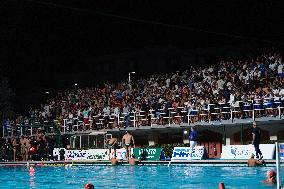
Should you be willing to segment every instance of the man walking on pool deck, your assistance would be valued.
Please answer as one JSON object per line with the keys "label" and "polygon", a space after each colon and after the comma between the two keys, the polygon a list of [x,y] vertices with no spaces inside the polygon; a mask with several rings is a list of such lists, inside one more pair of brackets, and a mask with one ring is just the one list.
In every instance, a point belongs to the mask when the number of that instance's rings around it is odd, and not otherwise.
{"label": "man walking on pool deck", "polygon": [[126,134],[123,136],[122,141],[122,145],[125,146],[126,150],[126,158],[128,161],[131,154],[130,153],[132,144],[135,148],[135,144],[133,136],[127,131],[126,130]]}
{"label": "man walking on pool deck", "polygon": [[261,132],[260,127],[259,129],[256,125],[256,122],[253,122],[252,137],[253,135],[252,143],[254,146],[256,154],[256,158],[260,160],[264,157],[263,156],[259,148],[259,147]]}
{"label": "man walking on pool deck", "polygon": [[190,158],[192,158],[192,154],[193,150],[196,146],[197,144],[197,140],[198,134],[194,127],[191,127],[191,130],[189,138],[190,140]]}

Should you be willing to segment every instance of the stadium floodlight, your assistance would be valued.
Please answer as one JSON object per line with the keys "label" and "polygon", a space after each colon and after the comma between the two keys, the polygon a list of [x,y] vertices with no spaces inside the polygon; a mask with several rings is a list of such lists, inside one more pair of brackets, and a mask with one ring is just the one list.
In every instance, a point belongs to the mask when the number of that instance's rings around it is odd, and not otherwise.
{"label": "stadium floodlight", "polygon": [[48,94],[51,92],[47,91],[44,93]]}
{"label": "stadium floodlight", "polygon": [[77,86],[79,84],[76,83],[73,85]]}

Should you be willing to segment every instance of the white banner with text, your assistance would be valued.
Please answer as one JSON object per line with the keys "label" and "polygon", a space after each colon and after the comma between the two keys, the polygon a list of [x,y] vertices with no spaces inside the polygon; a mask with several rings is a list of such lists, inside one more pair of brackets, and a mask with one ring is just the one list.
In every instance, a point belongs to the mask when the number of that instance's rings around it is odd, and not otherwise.
{"label": "white banner with text", "polygon": [[[221,159],[248,159],[250,158],[252,154],[256,155],[254,146],[251,144],[249,145],[227,145],[222,147]],[[260,144],[259,147],[263,155],[263,159],[272,159],[274,158],[275,150],[275,144]]]}

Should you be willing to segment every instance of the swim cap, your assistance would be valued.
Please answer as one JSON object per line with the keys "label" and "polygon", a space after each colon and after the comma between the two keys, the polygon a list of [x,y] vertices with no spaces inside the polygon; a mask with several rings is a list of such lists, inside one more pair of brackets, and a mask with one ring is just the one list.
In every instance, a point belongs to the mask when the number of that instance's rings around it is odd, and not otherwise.
{"label": "swim cap", "polygon": [[267,175],[270,179],[271,178],[276,176],[276,174],[273,170],[269,170],[267,173]]}
{"label": "swim cap", "polygon": [[92,183],[88,183],[87,185],[86,183],[85,189],[94,189],[94,185]]}
{"label": "swim cap", "polygon": [[29,169],[30,172],[35,172],[34,166],[33,168],[32,165]]}

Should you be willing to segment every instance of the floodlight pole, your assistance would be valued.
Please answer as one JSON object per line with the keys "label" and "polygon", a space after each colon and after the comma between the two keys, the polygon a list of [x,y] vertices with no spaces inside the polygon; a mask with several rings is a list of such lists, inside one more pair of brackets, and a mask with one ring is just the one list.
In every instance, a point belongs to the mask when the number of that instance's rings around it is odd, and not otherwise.
{"label": "floodlight pole", "polygon": [[279,148],[279,143],[277,142],[275,142],[276,148],[276,169],[277,175],[276,173],[277,181],[277,189],[281,189],[281,182],[280,178],[281,180],[280,173],[280,163]]}

